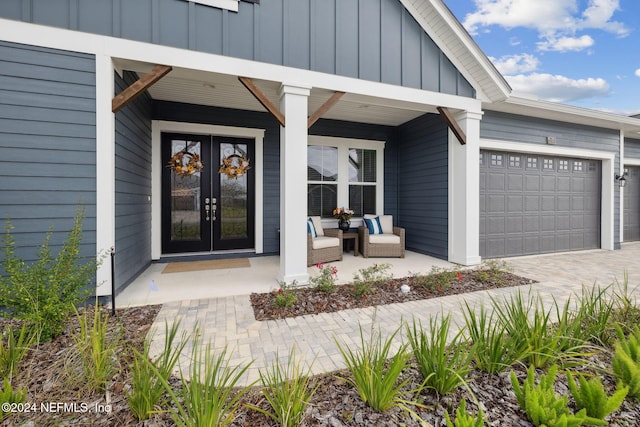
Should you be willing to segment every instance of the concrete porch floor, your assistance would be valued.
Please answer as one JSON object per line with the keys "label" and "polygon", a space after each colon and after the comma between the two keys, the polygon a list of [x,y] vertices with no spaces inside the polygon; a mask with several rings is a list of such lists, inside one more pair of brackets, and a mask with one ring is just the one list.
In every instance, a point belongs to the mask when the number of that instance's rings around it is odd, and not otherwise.
{"label": "concrete porch floor", "polygon": [[[129,307],[154,304],[164,304],[169,302],[248,295],[253,292],[268,292],[278,288],[279,256],[265,256],[249,258],[250,267],[206,270],[177,273],[162,273],[167,264],[162,262],[153,263],[125,289],[116,298],[116,307]],[[355,257],[352,252],[344,254],[343,261],[326,263],[338,268],[338,283],[350,282],[357,270],[377,264],[388,263],[394,277],[404,277],[412,273],[429,273],[433,267],[444,268],[453,267],[452,263],[429,256],[407,251],[405,258],[369,258]],[[318,275],[317,267],[309,267],[308,271],[311,276]]]}

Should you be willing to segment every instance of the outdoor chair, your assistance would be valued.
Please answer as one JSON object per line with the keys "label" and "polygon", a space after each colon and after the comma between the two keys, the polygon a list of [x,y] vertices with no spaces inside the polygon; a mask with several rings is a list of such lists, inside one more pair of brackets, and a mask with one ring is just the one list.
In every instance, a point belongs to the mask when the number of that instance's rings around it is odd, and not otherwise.
{"label": "outdoor chair", "polygon": [[307,226],[307,265],[310,266],[320,263],[332,261],[341,261],[343,254],[343,232],[339,229],[328,229],[324,230],[319,216],[308,217]]}
{"label": "outdoor chair", "polygon": [[365,215],[363,221],[363,225],[358,228],[360,250],[364,258],[375,257],[397,257],[404,258],[405,254],[405,229],[400,227],[393,227],[393,215]]}

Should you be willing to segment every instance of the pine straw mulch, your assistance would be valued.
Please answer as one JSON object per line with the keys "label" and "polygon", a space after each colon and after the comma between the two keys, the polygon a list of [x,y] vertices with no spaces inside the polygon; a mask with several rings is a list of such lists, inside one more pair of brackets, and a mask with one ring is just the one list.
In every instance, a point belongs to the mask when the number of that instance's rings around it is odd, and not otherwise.
{"label": "pine straw mulch", "polygon": [[[132,348],[141,350],[146,336],[161,306],[142,307],[119,309],[109,323],[111,330],[122,327],[123,341],[118,352],[119,369],[110,382],[105,393],[93,392],[80,379],[72,363],[74,351],[72,333],[78,329],[77,320],[72,317],[64,333],[50,342],[42,344],[29,353],[20,371],[12,380],[13,387],[28,387],[27,402],[36,404],[39,409],[41,402],[68,404],[68,408],[46,413],[38,410],[34,413],[10,414],[0,424],[4,426],[136,426],[157,427],[174,425],[169,413],[161,412],[144,421],[138,421],[129,410],[126,397],[131,387],[131,374]],[[507,372],[492,376],[474,369],[468,379],[468,388],[459,388],[452,395],[441,397],[429,390],[423,391],[418,398],[430,408],[417,411],[429,426],[444,426],[444,411],[453,413],[463,397],[468,401],[468,412],[475,413],[480,405],[487,417],[487,426],[532,426],[515,400]],[[396,407],[382,413],[374,411],[364,404],[355,389],[341,378],[350,377],[347,371],[339,371],[316,376],[319,386],[308,407],[303,426],[418,426],[423,425]],[[385,303],[399,302],[419,298],[415,285],[409,295],[399,295],[397,287],[408,279],[398,279],[358,302],[346,287],[345,294],[336,298],[332,295],[330,304],[312,300],[303,305],[302,295],[309,295],[309,290],[299,289],[298,306],[306,307],[306,314]],[[455,280],[448,286],[426,293],[426,298],[505,286],[515,286],[530,283],[528,279],[511,276],[494,283],[476,283],[463,271],[463,280]],[[640,426],[640,404],[627,399],[622,408],[609,418],[610,426]],[[275,423],[262,414],[242,406],[232,426],[261,427],[275,426]],[[590,365],[602,370],[600,376],[610,392],[615,388],[615,380],[610,374],[610,353],[606,351],[590,357]],[[243,403],[249,403],[267,409],[266,403],[258,388],[254,386],[243,399]],[[414,387],[421,381],[418,370],[414,364],[402,374],[409,379],[408,388]],[[568,394],[565,377],[560,374],[556,382],[557,393]],[[251,297],[260,299],[258,305],[266,314],[268,305],[267,294]],[[69,411],[73,404],[86,404],[89,411]],[[515,366],[519,379],[526,375],[524,368]],[[177,391],[180,380],[174,376],[170,382]],[[11,322],[0,319],[0,328]]]}

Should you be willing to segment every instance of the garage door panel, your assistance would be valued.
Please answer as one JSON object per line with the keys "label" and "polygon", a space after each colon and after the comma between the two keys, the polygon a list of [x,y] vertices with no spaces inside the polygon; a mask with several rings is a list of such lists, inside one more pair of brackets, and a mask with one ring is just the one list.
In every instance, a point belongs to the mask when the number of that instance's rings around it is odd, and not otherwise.
{"label": "garage door panel", "polygon": [[[481,229],[480,239],[481,257],[498,257],[564,251],[600,247],[600,205],[601,165],[599,161],[514,153],[484,152],[485,162],[480,164],[481,174],[480,217]],[[640,181],[640,167],[638,175]]]}

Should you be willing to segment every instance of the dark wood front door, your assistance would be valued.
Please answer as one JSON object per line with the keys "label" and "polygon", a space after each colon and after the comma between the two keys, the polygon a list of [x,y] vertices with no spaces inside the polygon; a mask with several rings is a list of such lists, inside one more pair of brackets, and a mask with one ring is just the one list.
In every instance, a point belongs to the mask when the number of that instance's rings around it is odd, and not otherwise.
{"label": "dark wood front door", "polygon": [[[231,166],[237,165],[237,158],[247,158],[253,166],[254,150],[254,140],[218,136],[163,133],[162,138],[162,253],[204,252],[237,249],[250,249],[254,247],[254,214],[255,210],[254,169],[249,167],[245,173],[238,176],[232,176],[220,171],[225,159],[231,159]],[[204,166],[202,170],[186,175],[182,175],[168,167],[169,160],[181,152],[189,154],[182,156],[184,165],[195,155],[199,156]]]}

